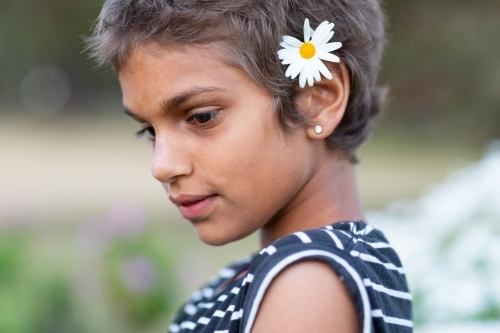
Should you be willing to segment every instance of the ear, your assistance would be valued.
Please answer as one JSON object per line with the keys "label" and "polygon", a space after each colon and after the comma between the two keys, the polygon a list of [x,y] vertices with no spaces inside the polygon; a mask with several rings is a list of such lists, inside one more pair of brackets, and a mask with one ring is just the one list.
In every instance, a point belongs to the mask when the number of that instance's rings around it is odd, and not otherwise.
{"label": "ear", "polygon": [[[313,87],[307,86],[297,97],[297,105],[304,114],[306,118],[311,125],[305,128],[307,136],[314,139],[323,139],[329,136],[333,132],[340,122],[345,112],[350,92],[350,76],[347,67],[344,63],[339,63],[331,67],[333,78],[329,80],[323,77],[321,81],[314,83]],[[323,128],[322,133],[315,133],[315,127],[319,125]]]}

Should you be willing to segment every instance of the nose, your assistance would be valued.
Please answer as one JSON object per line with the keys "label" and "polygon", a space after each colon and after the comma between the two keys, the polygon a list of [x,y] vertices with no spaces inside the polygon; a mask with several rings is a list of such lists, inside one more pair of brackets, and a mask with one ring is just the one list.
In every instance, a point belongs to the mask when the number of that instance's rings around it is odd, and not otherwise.
{"label": "nose", "polygon": [[177,142],[170,140],[171,141],[157,137],[154,146],[154,151],[151,168],[154,178],[163,183],[171,183],[176,179],[183,176],[188,176],[192,173],[193,167],[187,151],[183,149],[179,141]]}

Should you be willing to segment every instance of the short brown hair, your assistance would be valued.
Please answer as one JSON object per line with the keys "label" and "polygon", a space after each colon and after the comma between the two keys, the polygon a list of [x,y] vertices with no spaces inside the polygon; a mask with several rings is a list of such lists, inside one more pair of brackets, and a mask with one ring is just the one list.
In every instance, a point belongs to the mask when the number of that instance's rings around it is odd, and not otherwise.
{"label": "short brown hair", "polygon": [[210,43],[215,42],[223,44],[231,62],[245,70],[258,85],[275,97],[277,115],[284,129],[288,129],[290,123],[305,124],[305,120],[295,103],[298,82],[285,77],[286,67],[281,64],[277,54],[282,35],[290,35],[302,40],[304,19],[308,18],[313,28],[326,21],[335,23],[335,41],[340,41],[343,45],[336,53],[350,70],[351,90],[346,111],[341,123],[327,139],[329,146],[342,152],[351,160],[355,161],[355,151],[368,137],[370,130],[370,119],[380,111],[383,93],[376,85],[382,51],[385,44],[384,19],[378,0],[107,0],[98,19],[93,36],[87,40],[93,56],[102,64],[111,64],[116,71],[126,63],[130,50],[140,44],[154,41],[167,45],[173,44]]}

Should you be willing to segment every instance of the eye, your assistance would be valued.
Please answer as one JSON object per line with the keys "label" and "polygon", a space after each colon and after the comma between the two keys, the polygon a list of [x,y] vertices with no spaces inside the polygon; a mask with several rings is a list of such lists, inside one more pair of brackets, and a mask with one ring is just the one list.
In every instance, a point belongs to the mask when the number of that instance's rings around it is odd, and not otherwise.
{"label": "eye", "polygon": [[136,132],[136,136],[139,138],[140,138],[146,134],[147,132],[149,140],[154,140],[155,138],[155,131],[153,127],[152,126],[148,126]]}
{"label": "eye", "polygon": [[213,111],[195,113],[190,116],[187,120],[187,122],[191,123],[206,124],[213,120],[215,118],[219,115],[219,111],[217,110],[211,110]]}

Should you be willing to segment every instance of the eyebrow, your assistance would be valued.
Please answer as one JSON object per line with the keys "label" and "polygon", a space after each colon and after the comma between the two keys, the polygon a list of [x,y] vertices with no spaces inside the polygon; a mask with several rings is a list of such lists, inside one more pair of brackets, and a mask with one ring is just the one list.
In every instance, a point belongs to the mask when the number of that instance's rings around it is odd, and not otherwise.
{"label": "eyebrow", "polygon": [[166,111],[173,109],[178,107],[189,100],[198,96],[206,94],[213,94],[211,93],[226,91],[226,90],[221,88],[215,87],[195,87],[183,92],[176,96],[168,100],[165,100],[160,103],[160,106]]}
{"label": "eyebrow", "polygon": [[[222,92],[228,90],[216,87],[194,87],[168,99],[166,99],[160,102],[160,105],[164,111],[167,111],[178,107],[189,100],[198,96],[207,94],[211,94],[217,92]],[[135,114],[125,106],[123,108],[124,113],[139,121],[143,122],[143,119]]]}
{"label": "eyebrow", "polygon": [[140,122],[144,122],[144,120],[136,115],[125,106],[123,108],[123,112],[127,115]]}

